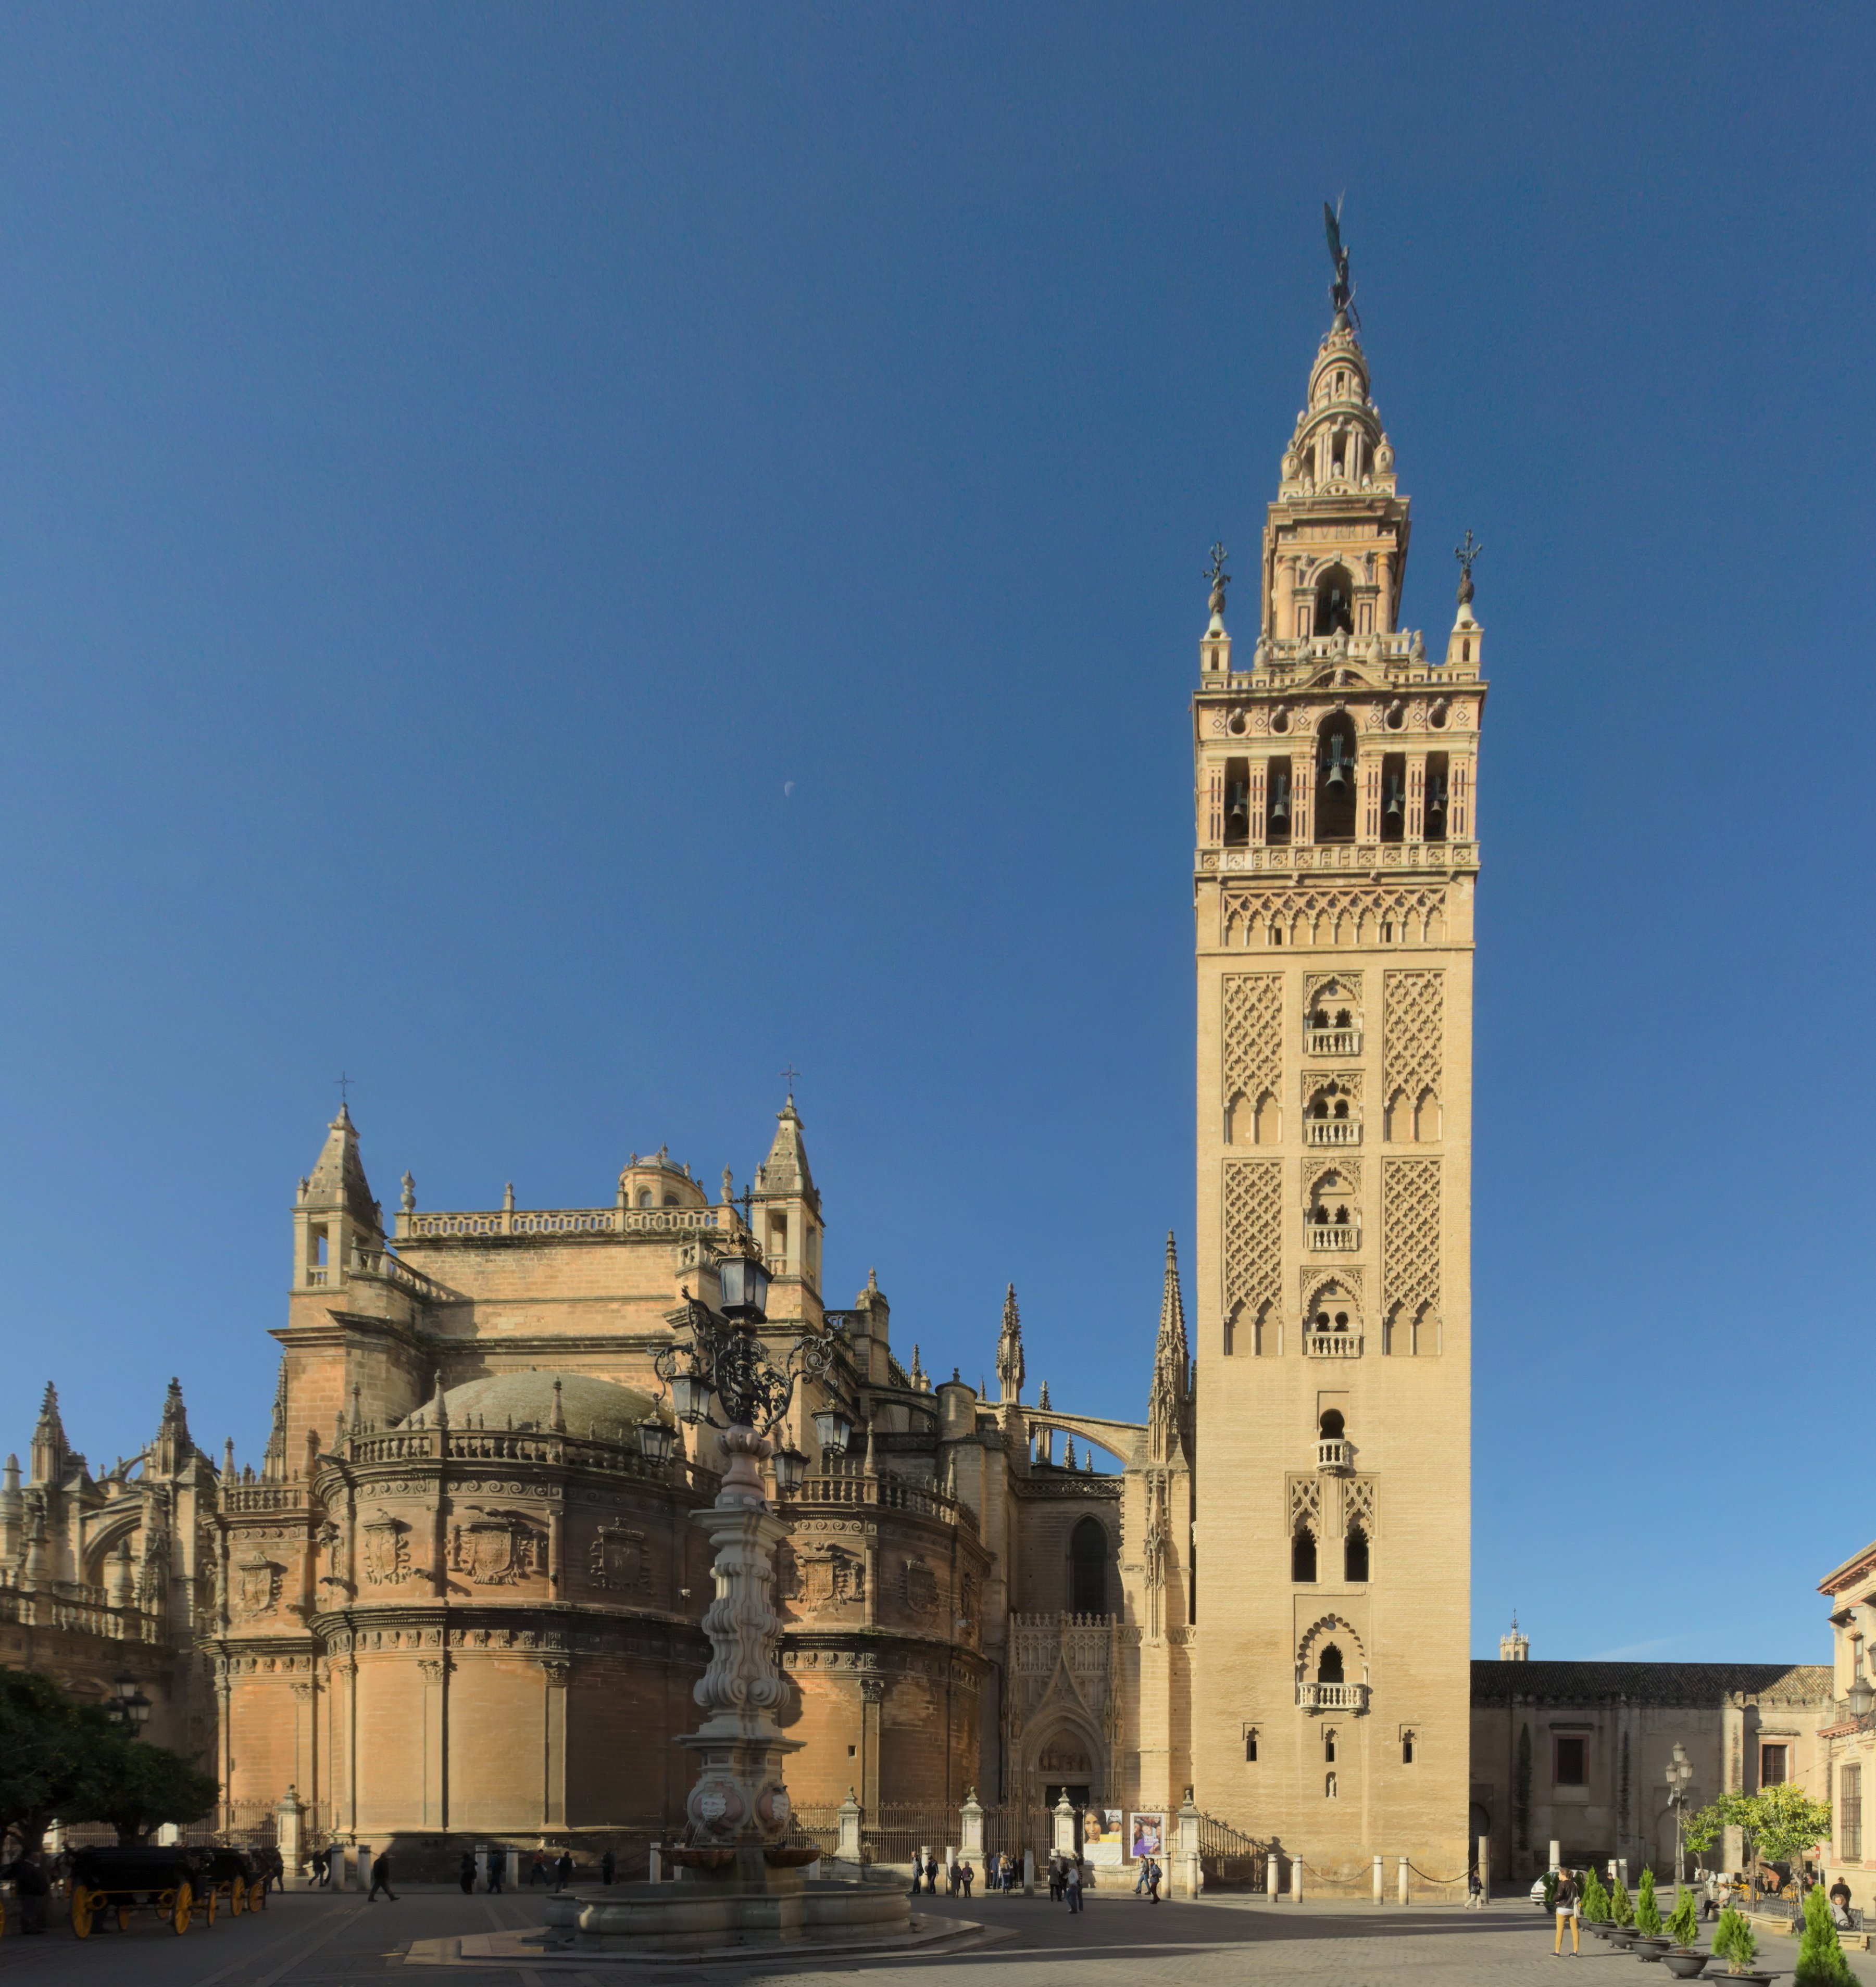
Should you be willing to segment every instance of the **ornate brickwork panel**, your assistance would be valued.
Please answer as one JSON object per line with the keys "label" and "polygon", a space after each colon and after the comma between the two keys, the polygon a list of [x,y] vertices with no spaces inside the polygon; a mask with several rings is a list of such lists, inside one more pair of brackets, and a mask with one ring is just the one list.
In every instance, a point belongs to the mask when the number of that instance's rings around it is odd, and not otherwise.
{"label": "ornate brickwork panel", "polygon": [[1322,1537],[1322,1481],[1316,1476],[1300,1476],[1290,1478],[1288,1484],[1287,1531],[1292,1536],[1305,1524],[1316,1537]]}
{"label": "ornate brickwork panel", "polygon": [[1383,1162],[1382,1180],[1384,1311],[1388,1319],[1407,1324],[1422,1315],[1436,1316],[1441,1300],[1440,1230],[1440,1162],[1429,1159],[1391,1159]]}
{"label": "ornate brickwork panel", "polygon": [[1223,1094],[1226,1101],[1240,1094],[1253,1101],[1266,1091],[1275,1095],[1280,1079],[1281,1036],[1281,981],[1279,974],[1230,975],[1223,981]]}
{"label": "ornate brickwork panel", "polygon": [[1443,974],[1437,970],[1389,971],[1384,975],[1384,1091],[1387,1098],[1404,1097],[1413,1101],[1430,1090],[1437,1098],[1441,1092],[1443,1061]]}
{"label": "ornate brickwork panel", "polygon": [[1274,1160],[1226,1162],[1224,1169],[1223,1213],[1224,1315],[1253,1321],[1279,1301],[1280,1268],[1280,1162]]}
{"label": "ornate brickwork panel", "polygon": [[1373,1479],[1358,1477],[1345,1479],[1344,1486],[1344,1531],[1353,1530],[1358,1525],[1371,1540],[1375,1537],[1376,1512],[1375,1485]]}
{"label": "ornate brickwork panel", "polygon": [[1262,948],[1276,941],[1287,946],[1345,946],[1358,944],[1438,943],[1446,936],[1445,886],[1410,886],[1311,885],[1264,892],[1220,892],[1221,943],[1227,946]]}

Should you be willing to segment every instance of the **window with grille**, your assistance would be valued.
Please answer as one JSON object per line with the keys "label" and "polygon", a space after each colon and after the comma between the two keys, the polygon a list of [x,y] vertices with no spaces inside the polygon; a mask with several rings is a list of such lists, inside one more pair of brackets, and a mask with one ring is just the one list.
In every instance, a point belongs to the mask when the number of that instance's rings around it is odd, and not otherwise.
{"label": "window with grille", "polygon": [[1766,1787],[1783,1784],[1787,1778],[1787,1762],[1788,1749],[1787,1745],[1766,1743],[1760,1746],[1760,1786]]}
{"label": "window with grille", "polygon": [[1587,1741],[1583,1738],[1558,1736],[1554,1741],[1554,1782],[1555,1785],[1575,1786],[1587,1784],[1586,1763]]}
{"label": "window with grille", "polygon": [[1841,1863],[1861,1860],[1861,1766],[1847,1764],[1840,1769],[1840,1801],[1835,1832],[1837,1858]]}

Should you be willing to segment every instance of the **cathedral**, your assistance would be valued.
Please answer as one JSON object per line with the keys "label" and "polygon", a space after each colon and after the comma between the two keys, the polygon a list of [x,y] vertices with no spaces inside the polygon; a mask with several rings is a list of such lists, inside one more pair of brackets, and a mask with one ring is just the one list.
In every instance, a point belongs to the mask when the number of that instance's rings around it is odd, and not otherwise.
{"label": "cathedral", "polygon": [[892,1339],[889,1299],[873,1279],[842,1308],[823,1287],[824,1208],[792,1097],[744,1193],[727,1172],[714,1190],[666,1151],[633,1156],[585,1208],[431,1209],[407,1173],[387,1220],[343,1105],[292,1200],[291,1273],[271,1432],[258,1467],[197,1450],[174,1388],[150,1449],[95,1477],[68,1444],[49,1392],[25,1483],[11,1463],[0,1498],[0,1659],[54,1667],[88,1690],[126,1665],[158,1699],[150,1732],[212,1763],[231,1826],[292,1810],[311,1834],[445,1854],[488,1841],[597,1850],[680,1825],[711,1580],[706,1542],[690,1520],[724,1466],[714,1429],[677,1416],[660,1365],[693,1300],[717,1304],[719,1259],[753,1243],[770,1271],[769,1330],[825,1346],[777,1433],[802,1462],[770,1495],[788,1531],[774,1569],[797,1810],[953,1810],[962,1803],[1166,1813],[1190,1801],[1217,1826],[1353,1879],[1381,1854],[1446,1875],[1469,1856],[1469,1068],[1477,750],[1486,691],[1469,568],[1442,649],[1399,626],[1410,521],[1356,331],[1341,307],[1316,355],[1264,527],[1251,634],[1233,647],[1221,556],[1189,690],[1193,747],[1196,1216],[1185,1275],[1169,1236],[1159,1317],[1140,1321],[1141,1420],[1105,1420],[1029,1388],[1017,1296],[952,1354],[973,1363],[995,1332],[994,1389]]}

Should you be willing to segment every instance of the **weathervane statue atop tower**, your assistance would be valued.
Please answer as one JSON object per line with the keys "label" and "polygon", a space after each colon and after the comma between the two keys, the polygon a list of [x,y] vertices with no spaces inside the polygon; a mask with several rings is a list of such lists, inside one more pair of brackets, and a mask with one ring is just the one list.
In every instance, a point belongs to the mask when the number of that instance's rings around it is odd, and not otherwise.
{"label": "weathervane statue atop tower", "polygon": [[1350,275],[1348,251],[1341,238],[1339,225],[1340,200],[1333,209],[1324,201],[1324,214],[1328,245],[1335,274],[1329,290],[1335,315],[1334,329],[1351,326],[1358,331],[1361,320],[1352,304],[1353,287]]}

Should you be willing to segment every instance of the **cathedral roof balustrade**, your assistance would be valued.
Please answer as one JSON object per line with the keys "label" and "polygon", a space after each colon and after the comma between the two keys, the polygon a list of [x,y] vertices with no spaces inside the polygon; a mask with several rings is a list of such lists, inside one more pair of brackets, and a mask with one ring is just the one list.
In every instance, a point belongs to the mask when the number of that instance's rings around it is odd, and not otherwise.
{"label": "cathedral roof balustrade", "polygon": [[733,1225],[732,1216],[720,1207],[608,1208],[541,1210],[430,1211],[400,1213],[396,1221],[396,1240],[469,1240],[507,1236],[666,1235],[708,1233]]}
{"label": "cathedral roof balustrade", "polygon": [[240,1483],[226,1483],[221,1486],[221,1509],[227,1513],[245,1515],[302,1510],[309,1502],[309,1488],[303,1481],[292,1480],[286,1482],[263,1481]]}
{"label": "cathedral roof balustrade", "polygon": [[[353,1250],[351,1266],[353,1274],[378,1277],[390,1282],[426,1302],[450,1301],[454,1295],[446,1287],[386,1250],[359,1247]],[[324,1281],[324,1271],[312,1269],[308,1274],[309,1281],[316,1284]]]}
{"label": "cathedral roof balustrade", "polygon": [[1328,1682],[1299,1680],[1295,1685],[1298,1707],[1311,1712],[1343,1711],[1365,1713],[1369,1708],[1370,1686],[1364,1682]]}
{"label": "cathedral roof balustrade", "polygon": [[913,1513],[977,1533],[980,1529],[977,1513],[963,1500],[888,1474],[869,1474],[857,1470],[817,1473],[806,1477],[799,1491],[782,1502],[787,1508],[797,1510],[815,1506],[870,1506]]}
{"label": "cathedral roof balustrade", "polygon": [[0,1585],[0,1623],[92,1635],[110,1640],[155,1644],[165,1640],[163,1617],[136,1607],[115,1607],[106,1603],[103,1589],[79,1589],[73,1583],[62,1583],[68,1591],[62,1594],[38,1590],[22,1590],[13,1585],[10,1577]]}
{"label": "cathedral roof balustrade", "polygon": [[698,1465],[680,1460],[667,1464],[648,1462],[634,1446],[552,1432],[430,1427],[363,1434],[349,1438],[343,1451],[347,1464],[360,1466],[429,1460],[480,1463],[502,1462],[571,1468],[599,1472],[663,1485],[683,1482],[700,1492],[716,1487],[718,1476]]}

